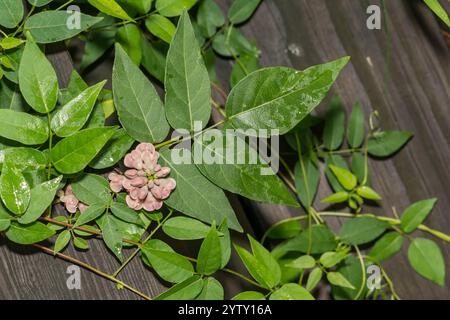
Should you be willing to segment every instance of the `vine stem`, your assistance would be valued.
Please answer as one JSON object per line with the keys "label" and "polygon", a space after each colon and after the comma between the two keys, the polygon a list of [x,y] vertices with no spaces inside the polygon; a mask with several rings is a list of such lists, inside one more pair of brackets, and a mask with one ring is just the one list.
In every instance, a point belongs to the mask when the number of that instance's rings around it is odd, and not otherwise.
{"label": "vine stem", "polygon": [[[429,233],[438,238],[446,242],[450,242],[450,236],[440,231],[431,228],[425,225],[421,224],[418,227],[419,230]],[[389,217],[377,216],[371,213],[357,214],[358,217],[372,217],[376,219],[390,223],[392,225],[398,225],[402,222],[398,219],[390,218]],[[333,217],[352,218],[356,216],[355,214],[351,213],[331,212],[317,212],[316,214],[321,217]],[[308,218],[308,215],[303,215],[283,220],[271,226],[266,232],[263,236],[261,242],[263,243],[267,239],[268,231],[277,226],[287,221],[291,221],[304,220]]]}
{"label": "vine stem", "polygon": [[117,277],[120,272],[130,263],[141,250],[142,248],[153,236],[161,227],[168,218],[173,214],[173,210],[170,210],[170,211],[166,217],[160,222],[158,224],[151,232],[148,236],[138,247],[128,258],[125,262],[123,262],[121,266],[114,272],[113,277]]}
{"label": "vine stem", "polygon": [[36,244],[31,245],[38,248],[48,254],[53,255],[84,268],[104,278],[116,283],[121,286],[134,293],[146,300],[152,300],[152,298],[143,293],[127,284],[111,275],[108,274],[90,265],[75,258],[55,251],[42,245]]}
{"label": "vine stem", "polygon": [[[93,235],[102,236],[102,232],[100,230],[96,229],[89,229],[81,227],[76,227],[72,224],[56,220],[49,217],[41,217],[40,220],[43,221],[66,227],[72,229],[74,229],[89,233]],[[123,239],[123,242],[130,244],[139,246],[141,244],[139,243],[131,240],[125,239]]]}

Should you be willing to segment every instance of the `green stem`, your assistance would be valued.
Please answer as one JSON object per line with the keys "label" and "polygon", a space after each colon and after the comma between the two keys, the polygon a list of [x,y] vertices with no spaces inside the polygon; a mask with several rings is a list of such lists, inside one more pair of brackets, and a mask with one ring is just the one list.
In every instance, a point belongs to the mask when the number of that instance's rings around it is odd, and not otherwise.
{"label": "green stem", "polygon": [[48,171],[48,180],[50,180],[51,176],[52,163],[51,156],[53,140],[53,134],[51,126],[51,120],[50,113],[48,113],[47,116],[49,132],[49,148]]}
{"label": "green stem", "polygon": [[364,260],[362,256],[358,247],[358,246],[355,245],[354,247],[356,252],[357,252],[358,258],[360,262],[362,275],[362,281],[361,285],[357,294],[354,298],[353,300],[358,300],[363,292],[364,288],[366,284],[366,272],[365,267]]}
{"label": "green stem", "polygon": [[74,0],[70,0],[68,1],[56,9],[54,10],[57,11],[58,11],[69,5],[73,2],[74,2]]}
{"label": "green stem", "polygon": [[197,133],[192,134],[187,137],[180,139],[180,137],[175,138],[159,144],[155,145],[155,148],[158,150],[162,148],[163,147],[167,146],[169,147],[175,144],[176,144],[191,140],[207,131],[215,128],[225,123],[225,120],[221,121],[220,121],[213,125]]}
{"label": "green stem", "polygon": [[22,22],[21,24],[16,30],[13,34],[12,37],[15,37],[18,33],[22,31],[25,24],[28,19],[34,11],[36,7],[33,5],[25,18]]}
{"label": "green stem", "polygon": [[169,214],[165,217],[163,221],[158,223],[158,225],[152,231],[148,236],[139,246],[128,258],[116,271],[112,276],[117,277],[120,272],[130,263],[141,250],[142,248],[153,236],[161,227],[168,218],[172,215],[173,211],[174,210],[170,210]]}
{"label": "green stem", "polygon": [[[224,269],[218,270],[220,271],[231,274],[249,283],[262,289],[268,290],[264,287],[240,273],[231,269],[227,268],[222,268]],[[188,260],[196,263],[197,261],[197,259],[185,256],[186,260],[187,258]]]}
{"label": "green stem", "polygon": [[[442,232],[431,228],[422,224],[418,226],[419,230],[429,233],[438,238],[446,242],[450,242],[450,235],[445,234]],[[397,219],[387,217],[379,216],[369,213],[362,214],[358,214],[358,217],[372,217],[381,221],[387,222],[394,226],[396,225],[400,225],[401,221]],[[321,217],[331,217],[354,218],[355,214],[350,213],[332,212],[318,212],[317,215]],[[262,239],[262,243],[267,237],[268,232],[279,225],[288,221],[292,221],[305,220],[308,218],[308,215],[299,216],[283,220],[273,225],[267,230]]]}

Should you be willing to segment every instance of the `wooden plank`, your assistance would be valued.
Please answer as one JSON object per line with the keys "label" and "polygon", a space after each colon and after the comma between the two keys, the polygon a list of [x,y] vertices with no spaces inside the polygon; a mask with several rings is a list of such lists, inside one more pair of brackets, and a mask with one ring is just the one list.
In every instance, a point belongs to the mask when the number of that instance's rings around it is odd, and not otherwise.
{"label": "wooden plank", "polygon": [[[420,2],[414,3],[407,0],[389,1],[388,13],[391,18],[381,31],[370,31],[365,26],[366,16],[365,11],[369,3],[381,5],[381,1],[321,0],[264,0],[254,17],[244,28],[244,33],[256,39],[262,54],[263,66],[284,65],[300,69],[346,55],[352,56],[352,61],[337,82],[334,91],[341,96],[347,111],[356,100],[361,100],[367,114],[375,108],[380,111],[385,129],[411,130],[416,133],[414,140],[391,161],[371,161],[374,187],[384,196],[383,208],[369,208],[378,213],[385,212],[390,216],[392,205],[400,211],[412,202],[424,198],[438,196],[439,202],[427,223],[434,228],[450,233],[449,199],[447,193],[450,175],[446,162],[450,157],[449,136],[449,79],[448,49],[439,33],[435,18]],[[28,298],[33,299],[137,299],[134,295],[125,290],[119,290],[111,283],[83,270],[81,290],[67,290],[67,263],[29,248],[13,245],[0,238],[0,299]],[[410,269],[405,252],[385,264],[403,298],[450,298],[450,279],[443,289],[424,280]],[[302,214],[299,210],[244,201],[244,208],[256,231],[260,234],[272,223],[284,218]],[[151,296],[158,294],[165,286],[136,258],[119,276],[122,280]],[[80,253],[69,247],[67,253],[112,273],[119,265],[100,241],[93,241],[90,252]],[[60,46],[47,52],[59,72],[61,84],[66,84],[71,70],[69,56]],[[99,66],[87,76],[90,83],[110,77],[110,61]],[[228,297],[241,288],[250,289],[240,282],[226,278],[225,287]],[[219,74],[223,84],[228,83],[230,61],[220,61]],[[321,184],[318,198],[329,194],[328,185]],[[183,252],[195,254],[195,245],[182,245]],[[441,242],[446,261],[450,261],[450,249]],[[243,268],[234,256],[232,267]],[[338,228],[340,221],[331,221],[332,228]],[[220,2],[226,9],[231,1]],[[240,214],[240,219],[250,229],[244,217]],[[237,240],[242,241],[242,235],[235,235]],[[318,110],[323,111],[326,102]]]}

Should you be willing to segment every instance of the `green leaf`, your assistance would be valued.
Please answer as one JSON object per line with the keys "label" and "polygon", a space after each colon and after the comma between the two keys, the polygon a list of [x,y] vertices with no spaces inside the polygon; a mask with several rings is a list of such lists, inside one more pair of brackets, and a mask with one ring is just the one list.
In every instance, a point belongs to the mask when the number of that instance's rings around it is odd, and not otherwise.
{"label": "green leaf", "polygon": [[71,234],[69,230],[65,230],[59,234],[55,242],[54,248],[54,252],[57,253],[63,251],[65,247],[69,244],[71,238]]}
{"label": "green leaf", "polygon": [[12,49],[17,47],[23,44],[25,41],[21,39],[12,37],[6,37],[0,40],[0,47],[1,47],[6,50]]}
{"label": "green leaf", "polygon": [[293,283],[289,283],[284,285],[279,289],[272,293],[270,297],[270,300],[315,300],[313,296],[304,288],[297,284]]}
{"label": "green leaf", "polygon": [[[3,166],[0,178],[0,194],[3,202],[8,209],[14,213],[18,215],[22,215],[27,210],[30,200],[31,196],[30,191],[30,187],[28,183],[21,172],[15,167],[10,163],[6,162]],[[14,161],[11,158],[10,161]]]}
{"label": "green leaf", "polygon": [[200,293],[204,287],[204,280],[199,276],[195,275],[177,284],[165,292],[154,298],[154,300],[192,300],[196,298]]}
{"label": "green leaf", "polygon": [[96,128],[84,129],[58,142],[51,151],[51,159],[53,164],[58,171],[64,174],[73,174],[82,171],[95,157],[106,144],[110,138],[114,135],[115,127],[105,127],[103,128]]}
{"label": "green leaf", "polygon": [[[363,271],[366,272],[366,271],[362,269],[360,260],[354,256],[348,256],[339,266],[336,271],[343,275],[354,288],[354,289],[344,287],[335,285],[332,285],[332,294],[334,299],[339,300],[354,300],[357,296],[361,299],[365,294],[367,290],[367,284],[363,282]],[[362,293],[359,293],[361,286],[363,289]]]}
{"label": "green leaf", "polygon": [[335,192],[343,191],[345,190],[341,185],[337,179],[335,175],[331,170],[330,165],[334,165],[348,170],[348,166],[347,163],[343,157],[339,155],[332,155],[326,158],[326,166],[325,173],[328,181],[330,185]]}
{"label": "green leaf", "polygon": [[424,1],[429,8],[449,27],[450,27],[450,20],[448,15],[446,11],[439,2],[438,0],[424,0]]}
{"label": "green leaf", "polygon": [[408,258],[411,265],[417,273],[437,284],[443,287],[445,283],[445,262],[441,251],[438,245],[431,240],[422,238],[416,238],[411,243],[408,250]]}
{"label": "green leaf", "polygon": [[296,220],[285,220],[287,221],[282,221],[276,224],[269,228],[269,229],[266,233],[268,238],[273,239],[288,239],[296,236],[300,233],[301,229],[300,221]]}
{"label": "green leaf", "polygon": [[172,283],[179,283],[189,278],[194,274],[194,270],[192,264],[183,256],[173,251],[171,247],[159,240],[151,240],[143,247],[142,252],[149,262],[151,266],[158,274],[163,279]]}
{"label": "green leaf", "polygon": [[170,44],[174,35],[175,35],[176,29],[175,25],[167,18],[161,15],[157,14],[153,14],[146,19],[145,25],[149,32],[164,41]]}
{"label": "green leaf", "polygon": [[[251,147],[241,138],[234,133],[214,131],[210,130],[203,134],[201,138],[196,139],[194,143],[194,159],[198,155],[214,159],[214,163],[206,165],[205,161],[197,161],[197,166],[201,172],[203,174],[216,185],[226,190],[243,196],[253,200],[296,207],[298,207],[298,203],[293,197],[285,185],[278,176],[274,174],[271,168],[261,159],[256,150]],[[211,141],[211,138],[220,135],[220,138]],[[230,164],[230,154],[234,162]]]}
{"label": "green leaf", "polygon": [[12,0],[2,0],[0,3],[0,25],[10,29],[16,27],[21,21],[23,17],[24,13],[24,9],[22,1]]}
{"label": "green leaf", "polygon": [[167,60],[165,81],[166,97],[166,115],[171,127],[179,129],[186,129],[193,133],[194,130],[194,122],[197,121],[201,122],[202,128],[195,128],[198,130],[203,128],[207,125],[211,115],[211,88],[208,71],[206,69],[187,11],[181,17],[178,24],[177,30],[168,52]]}
{"label": "green leaf", "polygon": [[27,105],[20,92],[19,87],[17,84],[10,81],[5,78],[4,77],[0,83],[0,109],[8,109],[16,111],[26,112],[29,108]]}
{"label": "green leaf", "polygon": [[139,65],[142,59],[141,39],[143,35],[141,29],[137,25],[131,24],[127,24],[117,29],[116,40],[117,44],[120,44],[131,60],[135,65]]}
{"label": "green leaf", "polygon": [[322,204],[328,204],[341,203],[347,201],[349,197],[349,193],[348,192],[340,191],[342,192],[338,192],[331,195],[322,200],[321,201]]}
{"label": "green leaf", "polygon": [[55,108],[58,96],[58,81],[55,71],[50,63],[34,41],[29,37],[25,47],[19,69],[19,81],[20,89],[24,98],[33,109],[40,113],[49,113]]}
{"label": "green leaf", "polygon": [[12,140],[19,142],[26,145],[32,145],[41,144],[47,141],[49,136],[49,131],[47,123],[39,117],[23,112],[5,109],[0,109],[0,136]]}
{"label": "green leaf", "polygon": [[227,126],[243,130],[250,129],[278,129],[280,135],[287,133],[311,112],[325,97],[340,72],[349,61],[348,56],[325,64],[311,67],[303,71],[282,67],[278,67],[261,69],[249,75],[233,88],[226,103],[226,112],[228,117]]}
{"label": "green leaf", "polygon": [[230,259],[231,255],[231,241],[230,232],[228,228],[227,220],[226,217],[219,227],[218,230],[223,236],[219,238],[220,242],[221,252],[221,269],[225,267],[228,263]]}
{"label": "green leaf", "polygon": [[222,259],[220,242],[219,235],[216,228],[214,223],[207,235],[203,241],[198,254],[197,263],[197,272],[206,275],[210,275],[220,269],[221,265],[221,257]]}
{"label": "green leaf", "polygon": [[37,220],[45,211],[49,206],[51,206],[63,176],[61,176],[52,180],[42,183],[31,189],[30,198],[30,202],[28,207],[26,211],[18,220],[19,223],[24,224],[28,224],[33,222]]}
{"label": "green leaf", "polygon": [[202,0],[199,7],[197,15],[197,20],[198,24],[201,29],[204,36],[208,37],[212,37],[215,33],[217,29],[225,24],[225,18],[223,13],[219,6],[215,2],[214,0]]}
{"label": "green leaf", "polygon": [[89,88],[87,84],[75,69],[73,69],[70,76],[69,82],[66,89],[61,90],[60,104],[63,105],[67,104],[69,102],[78,96],[85,90]]}
{"label": "green leaf", "polygon": [[233,297],[232,300],[265,300],[265,296],[262,293],[254,291],[246,291],[242,292]]}
{"label": "green leaf", "polygon": [[370,155],[378,157],[387,157],[392,155],[397,152],[413,137],[413,133],[404,131],[385,131],[376,133],[368,140],[368,151]]}
{"label": "green leaf", "polygon": [[304,255],[294,260],[290,263],[285,266],[298,269],[308,269],[313,268],[316,264],[315,260],[312,256],[306,255]]}
{"label": "green leaf", "polygon": [[76,97],[63,106],[52,118],[51,125],[52,130],[60,137],[66,137],[75,133],[83,127],[88,120],[100,93],[106,81],[103,81],[91,87],[90,87],[82,92]]}
{"label": "green leaf", "polygon": [[323,139],[325,147],[329,150],[334,150],[338,149],[341,145],[344,139],[345,129],[345,113],[342,107],[339,97],[334,96],[332,101],[327,111],[325,118],[325,125],[323,135]]}
{"label": "green leaf", "polygon": [[269,278],[271,278],[271,274],[269,272],[251,253],[239,246],[235,244],[234,247],[249,273],[255,280],[265,288],[270,288],[270,284],[268,282]]}
{"label": "green leaf", "polygon": [[122,235],[118,226],[116,222],[112,219],[111,215],[105,215],[101,225],[100,225],[102,232],[103,240],[107,246],[114,254],[120,261],[123,261],[122,246]]}
{"label": "green leaf", "polygon": [[332,284],[336,286],[338,286],[346,288],[355,289],[355,288],[341,273],[337,272],[328,272],[327,275],[327,280]]}
{"label": "green leaf", "polygon": [[236,86],[237,84],[249,74],[256,71],[260,68],[259,59],[258,57],[251,54],[245,54],[238,58],[240,59],[233,66],[230,78],[230,82],[232,87]]}
{"label": "green leaf", "polygon": [[423,200],[415,203],[408,207],[404,212],[401,218],[401,228],[404,232],[409,233],[415,230],[427,217],[431,212],[433,208],[437,201],[436,197],[431,199]]}
{"label": "green leaf", "polygon": [[325,268],[331,268],[333,267],[344,259],[346,258],[347,254],[348,253],[344,252],[338,251],[340,252],[326,252],[322,254],[319,261]]}
{"label": "green leaf", "polygon": [[357,217],[346,221],[342,226],[340,232],[340,236],[341,240],[348,243],[352,245],[358,245],[362,244],[367,243],[375,239],[383,233],[389,226],[389,224],[383,221],[370,217]]}
{"label": "green leaf", "polygon": [[169,131],[169,126],[165,117],[163,105],[154,87],[148,79],[130,59],[120,45],[116,45],[116,57],[113,72],[113,83],[114,101],[119,115],[119,119],[122,125],[129,135],[140,142],[148,142],[152,143],[164,141]]}
{"label": "green leaf", "polygon": [[19,147],[5,149],[0,151],[0,164],[5,163],[7,159],[13,159],[14,167],[24,172],[31,171],[38,171],[46,168],[48,161],[45,155],[41,152],[35,149]]}
{"label": "green leaf", "polygon": [[347,190],[352,190],[356,187],[357,183],[357,179],[355,175],[352,174],[349,170],[341,168],[337,166],[333,165],[329,165],[329,167],[337,179],[340,184]]}
{"label": "green leaf", "polygon": [[178,240],[193,240],[202,239],[206,237],[210,230],[210,227],[197,220],[191,218],[183,217],[176,217],[168,220],[164,223],[162,228],[165,233],[171,237]]}
{"label": "green leaf", "polygon": [[260,52],[254,43],[250,42],[238,29],[232,26],[229,26],[214,36],[212,44],[213,49],[219,54],[226,57],[230,57],[244,55],[248,54],[250,55],[259,56]]}
{"label": "green leaf", "polygon": [[76,237],[74,237],[73,241],[74,247],[80,250],[88,250],[89,248],[89,246],[88,241],[82,238]]}
{"label": "green leaf", "polygon": [[96,24],[92,30],[87,34],[87,38],[83,56],[80,66],[80,70],[84,70],[88,67],[94,63],[103,56],[110,47],[114,44],[117,31],[117,28],[112,26],[116,20],[112,17],[106,15],[101,12],[98,16],[103,18],[103,20]]}
{"label": "green leaf", "polygon": [[89,166],[95,169],[104,169],[109,168],[117,164],[126,154],[130,149],[134,143],[134,139],[127,134],[123,128],[119,128],[105,146],[95,158],[90,162]]}
{"label": "green leaf", "polygon": [[[351,170],[357,177],[359,183],[363,183],[365,178],[366,172],[366,158],[364,154],[360,153],[354,153],[352,154],[351,163]],[[370,185],[370,181],[371,181],[369,169],[367,166],[367,175],[365,183],[365,185]]]}
{"label": "green leaf", "polygon": [[88,0],[89,3],[100,11],[106,14],[123,20],[134,21],[123,9],[115,0]]}
{"label": "green leaf", "polygon": [[7,219],[0,217],[0,232],[6,231],[9,228],[11,224],[11,220],[9,219]]}
{"label": "green leaf", "polygon": [[94,25],[103,19],[100,17],[95,17],[80,13],[77,19],[79,18],[79,25],[77,21],[76,27],[71,26],[71,29],[68,26],[73,18],[73,13],[69,11],[44,11],[33,15],[25,22],[25,29],[29,31],[37,43],[53,43],[72,38]]}
{"label": "green leaf", "polygon": [[261,0],[234,0],[234,1],[229,11],[228,15],[230,22],[234,24],[238,24],[244,22],[250,18],[253,14],[261,2]]}
{"label": "green leaf", "polygon": [[357,194],[366,199],[373,200],[380,200],[381,198],[381,196],[371,188],[366,186],[362,186],[357,188]]}
{"label": "green leaf", "polygon": [[295,169],[295,184],[300,201],[305,208],[309,208],[312,204],[314,200],[319,185],[320,179],[320,171],[313,161],[307,157],[303,156],[303,158],[296,164]]}
{"label": "green leaf", "polygon": [[235,244],[234,247],[246,268],[254,279],[265,288],[272,288],[279,284],[281,277],[281,269],[274,257],[260,244],[249,235],[248,236],[252,248],[253,256],[250,252]]}
{"label": "green leaf", "polygon": [[86,174],[76,181],[71,184],[74,193],[77,198],[82,202],[88,205],[103,204],[101,205],[107,206],[111,201],[111,191],[108,182],[104,177],[92,174]]}
{"label": "green leaf", "polygon": [[153,0],[120,0],[119,3],[128,11],[134,14],[134,13],[138,13],[142,15],[143,15],[147,14],[150,10],[152,6]]}
{"label": "green leaf", "polygon": [[182,14],[184,10],[188,10],[196,4],[197,0],[156,0],[156,10],[162,15],[168,17],[173,17],[178,16]]}
{"label": "green leaf", "polygon": [[270,288],[274,287],[280,282],[281,276],[281,271],[279,265],[275,259],[269,251],[262,245],[252,237],[249,234],[248,236],[253,254],[257,261],[264,266],[265,269],[269,272],[270,276],[266,277],[266,281]]}
{"label": "green leaf", "polygon": [[396,232],[390,232],[386,234],[376,242],[369,254],[369,256],[375,260],[376,262],[380,262],[387,259],[395,254],[401,250],[403,244],[405,239],[400,233]]}
{"label": "green leaf", "polygon": [[203,280],[204,283],[202,291],[196,299],[197,300],[224,300],[224,290],[220,282],[215,279],[211,277],[208,277]]}
{"label": "green leaf", "polygon": [[106,208],[104,205],[98,204],[93,204],[88,207],[79,217],[76,221],[75,225],[76,227],[81,226],[98,218],[104,213]]}
{"label": "green leaf", "polygon": [[347,133],[347,137],[349,145],[353,148],[357,148],[361,146],[364,140],[364,112],[362,106],[360,102],[359,102],[354,105],[351,113],[348,126]]}
{"label": "green leaf", "polygon": [[243,231],[228,200],[223,191],[203,176],[194,164],[175,164],[173,156],[177,150],[172,151],[165,149],[160,152],[161,165],[171,167],[171,177],[177,181],[177,187],[165,202],[170,207],[180,212],[208,223],[215,221],[223,221],[225,217],[231,229],[238,231]]}
{"label": "green leaf", "polygon": [[24,245],[28,245],[40,242],[47,239],[51,237],[55,234],[55,231],[49,228],[45,225],[39,222],[27,225],[22,225],[12,221],[10,228],[6,231],[6,237],[13,242]]}
{"label": "green leaf", "polygon": [[14,49],[10,50],[4,52],[4,56],[8,57],[9,61],[13,64],[14,69],[8,69],[4,70],[4,77],[18,85],[19,81],[18,76],[19,67],[22,57],[24,49],[24,47],[19,47]]}
{"label": "green leaf", "polygon": [[309,244],[309,229],[304,230],[301,234],[280,244],[280,245],[273,250],[272,254],[277,258],[282,256],[289,252],[300,252],[307,253],[309,248],[310,247],[310,254],[318,254],[333,250],[337,247],[337,242],[335,236],[327,226],[321,225],[313,225],[311,231],[311,247]]}
{"label": "green leaf", "polygon": [[137,212],[130,208],[125,204],[118,202],[113,202],[110,208],[113,215],[122,220],[126,222],[132,223],[138,225],[143,225],[143,223]]}
{"label": "green leaf", "polygon": [[312,270],[313,271],[309,274],[308,279],[306,285],[306,290],[312,292],[310,291],[314,290],[317,285],[320,281],[322,277],[323,273],[321,269],[320,268],[316,268]]}
{"label": "green leaf", "polygon": [[163,84],[165,75],[166,58],[168,47],[166,43],[162,42],[158,42],[152,43],[143,36],[141,42],[143,55],[141,63],[145,70],[154,77]]}

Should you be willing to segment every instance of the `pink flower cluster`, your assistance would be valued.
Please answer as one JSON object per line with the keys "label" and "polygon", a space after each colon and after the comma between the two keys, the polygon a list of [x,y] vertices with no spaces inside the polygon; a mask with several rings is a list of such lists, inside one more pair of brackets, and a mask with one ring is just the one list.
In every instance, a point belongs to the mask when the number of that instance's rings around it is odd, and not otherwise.
{"label": "pink flower cluster", "polygon": [[60,201],[64,203],[65,207],[69,213],[76,213],[78,209],[82,214],[88,207],[89,206],[83,203],[78,200],[73,192],[72,187],[69,183],[66,188],[64,192],[63,190],[60,195]]}
{"label": "pink flower cluster", "polygon": [[113,192],[119,192],[125,189],[128,194],[126,198],[127,205],[134,210],[139,210],[143,209],[150,212],[161,209],[164,200],[168,198],[171,193],[176,187],[176,181],[171,178],[166,178],[170,172],[170,168],[166,167],[162,167],[158,164],[159,154],[151,143],[141,143],[131,153],[127,154],[124,160],[125,166],[129,168],[124,174],[113,173],[109,174],[110,186]]}

